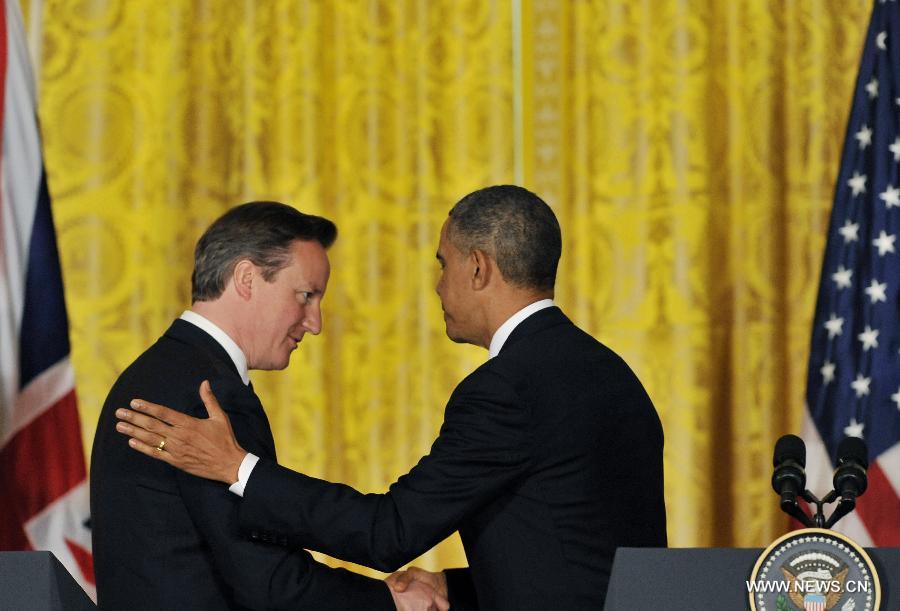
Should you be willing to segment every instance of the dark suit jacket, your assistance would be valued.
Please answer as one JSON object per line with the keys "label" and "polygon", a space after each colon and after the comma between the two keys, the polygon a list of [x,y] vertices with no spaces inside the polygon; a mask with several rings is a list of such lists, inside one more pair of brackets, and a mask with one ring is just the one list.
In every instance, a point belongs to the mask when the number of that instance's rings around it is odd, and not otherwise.
{"label": "dark suit jacket", "polygon": [[388,589],[382,582],[316,563],[305,550],[277,545],[280,541],[253,542],[240,535],[237,513],[238,498],[223,484],[191,476],[128,448],[127,437],[115,431],[115,410],[136,397],[167,405],[194,416],[207,417],[197,391],[202,380],[209,379],[215,392],[226,408],[239,443],[245,448],[275,463],[275,448],[268,420],[252,388],[245,386],[228,354],[211,336],[188,322],[177,319],[163,337],[143,354],[119,377],[103,407],[93,447],[90,479],[94,561],[100,607],[110,609],[362,609],[394,609]]}
{"label": "dark suit jacket", "polygon": [[261,459],[250,477],[240,509],[242,525],[300,542],[306,547],[389,572],[410,561],[458,529],[468,557],[470,571],[448,571],[452,608],[512,609],[602,609],[614,554],[618,546],[665,546],[667,542],[663,490],[663,433],[656,411],[638,379],[620,357],[572,324],[556,306],[532,314],[513,331],[498,356],[486,362],[458,385],[447,404],[443,426],[428,455],[383,494],[361,494],[347,486],[316,480]]}

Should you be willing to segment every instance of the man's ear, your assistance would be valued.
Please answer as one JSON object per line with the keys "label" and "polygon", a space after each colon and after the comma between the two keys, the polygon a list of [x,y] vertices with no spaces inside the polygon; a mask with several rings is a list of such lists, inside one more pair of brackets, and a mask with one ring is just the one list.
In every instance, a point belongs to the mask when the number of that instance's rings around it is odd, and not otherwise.
{"label": "man's ear", "polygon": [[252,295],[253,282],[256,278],[256,266],[250,261],[245,259],[238,262],[233,269],[232,279],[236,292],[241,299],[249,300]]}
{"label": "man's ear", "polygon": [[475,249],[470,253],[470,261],[472,272],[471,281],[473,290],[480,290],[486,287],[490,281],[492,276],[495,271],[495,262],[483,250]]}

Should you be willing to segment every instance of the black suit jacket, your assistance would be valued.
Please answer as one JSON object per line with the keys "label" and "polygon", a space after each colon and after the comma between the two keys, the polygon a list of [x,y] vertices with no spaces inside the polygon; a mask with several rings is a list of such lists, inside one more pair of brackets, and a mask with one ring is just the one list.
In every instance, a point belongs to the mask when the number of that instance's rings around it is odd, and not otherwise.
{"label": "black suit jacket", "polygon": [[187,322],[177,319],[163,337],[129,366],[114,385],[103,407],[93,447],[90,477],[93,548],[99,607],[110,609],[363,609],[395,609],[384,583],[341,569],[333,569],[315,562],[304,549],[285,547],[287,540],[251,541],[240,535],[236,508],[239,500],[224,484],[191,476],[128,448],[127,437],[115,431],[115,409],[126,405],[137,396],[202,418],[207,416],[197,391],[202,380],[209,379],[215,392],[226,408],[238,441],[245,448],[274,463],[276,459],[274,443],[266,415],[252,388],[244,385],[226,351],[204,331]]}
{"label": "black suit jacket", "polygon": [[410,561],[458,529],[471,569],[447,572],[453,608],[512,609],[602,609],[614,552],[618,546],[663,546],[667,545],[663,488],[663,433],[657,413],[638,379],[620,357],[572,324],[556,306],[532,314],[513,331],[498,356],[486,362],[458,385],[448,403],[440,433],[429,454],[383,494],[361,494],[347,486],[317,480],[261,459],[250,477],[240,509],[242,525],[301,542],[306,547],[389,572]]}

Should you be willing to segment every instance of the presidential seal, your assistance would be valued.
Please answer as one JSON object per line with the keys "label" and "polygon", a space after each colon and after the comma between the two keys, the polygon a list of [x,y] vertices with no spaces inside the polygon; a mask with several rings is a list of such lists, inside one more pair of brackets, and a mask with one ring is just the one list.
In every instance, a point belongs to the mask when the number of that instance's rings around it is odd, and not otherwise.
{"label": "presidential seal", "polygon": [[878,611],[881,599],[880,582],[872,560],[861,547],[841,534],[826,529],[811,528],[794,531],[776,540],[760,555],[747,582],[750,604],[752,611],[824,611],[834,609],[841,611]]}

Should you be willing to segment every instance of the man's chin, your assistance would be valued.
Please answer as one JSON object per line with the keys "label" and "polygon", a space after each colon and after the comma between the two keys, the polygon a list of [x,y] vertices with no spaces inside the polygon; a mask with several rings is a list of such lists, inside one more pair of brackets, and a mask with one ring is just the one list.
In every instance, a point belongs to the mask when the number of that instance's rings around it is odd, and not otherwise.
{"label": "man's chin", "polygon": [[285,358],[279,361],[274,361],[267,366],[263,367],[258,367],[257,369],[272,371],[278,371],[286,369],[290,363],[290,358],[292,353],[288,353]]}
{"label": "man's chin", "polygon": [[464,344],[470,343],[468,340],[452,330],[448,326],[445,331],[448,338],[455,343]]}

